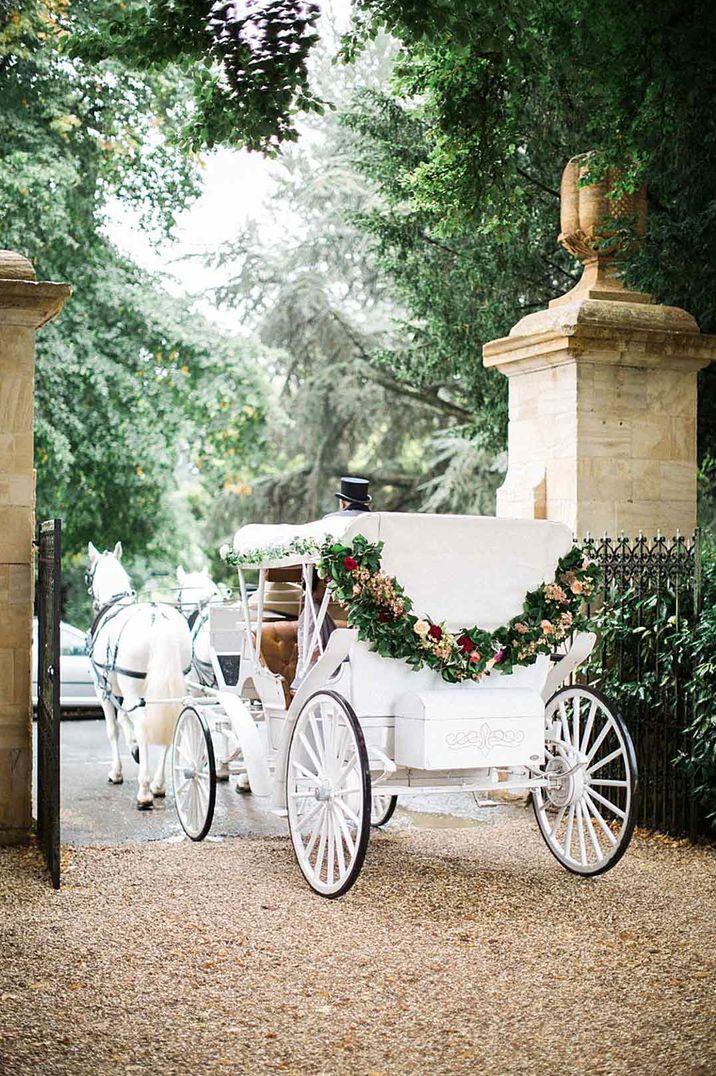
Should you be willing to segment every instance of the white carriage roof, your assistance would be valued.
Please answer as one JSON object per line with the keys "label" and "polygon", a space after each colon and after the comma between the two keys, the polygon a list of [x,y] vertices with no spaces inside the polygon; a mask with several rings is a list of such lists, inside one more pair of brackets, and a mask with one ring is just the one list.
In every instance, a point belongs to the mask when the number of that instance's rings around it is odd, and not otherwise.
{"label": "white carriage roof", "polygon": [[572,548],[573,537],[565,524],[541,520],[503,519],[477,516],[373,512],[350,516],[339,514],[301,526],[250,525],[239,529],[234,540],[234,552],[250,559],[256,566],[271,567],[305,563],[316,559],[316,552],[297,553],[302,542],[319,544],[328,536],[347,541],[360,533],[370,541],[384,541],[382,564],[385,571],[399,580],[414,603],[415,613],[446,621],[449,627],[477,625],[491,631],[521,611],[526,592],[553,578],[557,560]]}
{"label": "white carriage roof", "polygon": [[573,545],[572,532],[566,525],[553,521],[440,514],[368,513],[353,518],[343,537],[347,541],[361,533],[370,541],[383,541],[382,567],[388,574],[397,578],[413,602],[414,612],[445,623],[452,629],[475,625],[487,630],[493,630],[521,612],[526,593],[554,577],[557,562]]}

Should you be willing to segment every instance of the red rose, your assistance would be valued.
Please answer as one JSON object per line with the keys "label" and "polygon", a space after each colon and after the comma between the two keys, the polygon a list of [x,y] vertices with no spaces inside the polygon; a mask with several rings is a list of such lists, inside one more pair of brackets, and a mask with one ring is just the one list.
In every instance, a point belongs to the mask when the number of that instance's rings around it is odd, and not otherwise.
{"label": "red rose", "polygon": [[347,571],[351,572],[358,568],[358,563],[353,557],[348,555],[349,556],[344,557],[343,563],[344,567]]}
{"label": "red rose", "polygon": [[430,635],[430,637],[436,640],[441,640],[443,633],[441,627],[438,625],[434,624],[430,626],[428,634]]}
{"label": "red rose", "polygon": [[467,634],[462,634],[457,641],[458,645],[464,654],[471,654],[475,649],[475,644],[471,637]]}
{"label": "red rose", "polygon": [[380,610],[378,616],[379,622],[386,622],[390,619],[388,614],[385,610]]}
{"label": "red rose", "polygon": [[474,650],[474,651],[470,653],[469,659],[471,663],[478,663],[481,659],[481,655],[478,651]]}

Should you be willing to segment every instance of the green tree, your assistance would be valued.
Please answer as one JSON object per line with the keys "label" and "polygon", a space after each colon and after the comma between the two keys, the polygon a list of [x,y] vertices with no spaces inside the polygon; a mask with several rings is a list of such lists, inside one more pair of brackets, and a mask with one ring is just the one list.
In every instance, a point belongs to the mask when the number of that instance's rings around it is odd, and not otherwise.
{"label": "green tree", "polygon": [[[510,328],[508,310],[528,291],[553,289],[553,273],[544,269],[536,279],[528,263],[517,285],[520,266],[531,246],[544,255],[544,199],[553,199],[550,234],[556,229],[558,177],[568,157],[593,149],[592,174],[596,177],[612,164],[622,169],[626,187],[648,180],[650,219],[648,239],[627,270],[632,283],[661,301],[687,307],[707,332],[716,329],[716,269],[710,254],[716,241],[716,170],[713,159],[716,133],[713,87],[716,76],[716,7],[707,0],[637,0],[629,5],[617,0],[461,0],[355,0],[356,27],[345,43],[344,56],[350,59],[380,30],[395,35],[403,44],[392,95],[423,128],[419,154],[401,174],[401,199],[418,218],[426,213],[433,238],[484,241],[506,269],[505,280],[517,284],[511,304],[501,297],[491,303],[497,333]],[[306,60],[315,43],[313,29],[302,37],[295,56],[302,75],[286,74],[279,35],[270,34],[272,3],[243,8],[240,34],[258,33],[260,61],[252,66],[244,49],[238,61],[242,77],[252,90],[245,108],[240,99],[225,92],[214,124],[204,104],[215,92],[202,89],[208,68],[219,86],[231,86],[231,73],[217,65],[215,45],[208,41],[206,8],[200,4],[145,0],[142,18],[132,18],[136,4],[116,24],[93,31],[97,56],[129,49],[134,62],[162,60],[162,50],[192,66],[197,84],[195,115],[202,118],[197,138],[266,146],[292,126],[292,112],[315,103],[304,77]],[[702,450],[712,448],[716,433],[715,373],[705,374],[700,434]],[[230,7],[216,4],[211,33],[229,34]],[[279,118],[274,104],[277,85],[293,94]],[[494,275],[474,279],[474,289],[493,288]],[[452,348],[443,367],[450,380],[456,376]],[[281,13],[301,28],[299,16],[284,6]],[[404,357],[407,375],[421,367]],[[167,46],[160,39],[157,27],[166,29]],[[179,52],[171,53],[171,41],[180,40]]]}
{"label": "green tree", "polygon": [[[183,107],[181,88],[166,73],[149,78],[132,75],[115,62],[98,71],[59,53],[67,5],[57,1],[0,7],[0,242],[31,257],[41,278],[70,280],[75,290],[62,315],[38,334],[36,432],[38,514],[63,516],[68,578],[89,540],[108,546],[121,536],[130,554],[154,561],[174,557],[196,539],[197,525],[176,510],[178,467],[195,472],[212,492],[249,460],[259,457],[266,389],[256,363],[261,347],[227,339],[116,250],[103,234],[108,198],[114,194],[137,208],[159,241],[171,231],[175,215],[196,196],[195,164],[174,142]],[[85,5],[70,9],[80,19]]]}

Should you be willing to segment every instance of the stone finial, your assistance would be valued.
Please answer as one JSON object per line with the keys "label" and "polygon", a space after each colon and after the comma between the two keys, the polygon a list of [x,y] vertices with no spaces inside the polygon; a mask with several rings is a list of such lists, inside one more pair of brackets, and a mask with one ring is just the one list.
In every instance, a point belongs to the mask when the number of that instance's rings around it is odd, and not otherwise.
{"label": "stone finial", "polygon": [[0,280],[20,280],[35,281],[36,275],[31,262],[26,258],[17,252],[10,250],[0,250]]}
{"label": "stone finial", "polygon": [[624,245],[623,238],[614,233],[613,220],[629,220],[632,232],[636,237],[645,235],[647,207],[645,185],[635,192],[613,197],[609,196],[619,175],[611,170],[600,181],[593,183],[582,183],[589,170],[590,154],[583,154],[570,159],[564,170],[561,183],[561,229],[558,240],[563,247],[583,262],[584,272],[577,286],[565,295],[551,302],[551,306],[582,297],[609,299],[613,301],[649,302],[650,296],[629,291],[622,283],[617,273],[619,255]]}

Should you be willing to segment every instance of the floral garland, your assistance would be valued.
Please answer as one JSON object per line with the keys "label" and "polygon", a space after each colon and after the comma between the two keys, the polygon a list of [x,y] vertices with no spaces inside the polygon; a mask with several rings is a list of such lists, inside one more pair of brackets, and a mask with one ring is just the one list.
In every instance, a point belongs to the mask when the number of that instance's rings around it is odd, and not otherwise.
{"label": "floral garland", "polygon": [[335,599],[348,609],[348,623],[358,628],[359,638],[370,643],[381,656],[402,659],[416,669],[426,666],[440,673],[450,683],[481,679],[499,665],[501,672],[509,673],[515,665],[531,665],[540,653],[549,654],[575,631],[586,627],[586,619],[581,613],[582,604],[595,590],[599,577],[599,567],[576,546],[558,561],[554,582],[544,583],[526,595],[522,613],[491,633],[475,626],[452,633],[441,623],[414,615],[411,601],[398,581],[381,570],[382,542],[370,543],[359,534],[349,546],[328,540],[323,546],[318,564],[319,575],[326,579]]}
{"label": "floral garland", "polygon": [[313,539],[295,539],[290,542],[261,547],[245,552],[237,553],[227,544],[220,546],[219,553],[222,559],[238,568],[258,568],[268,561],[284,559],[290,557],[313,557],[320,553],[323,544]]}
{"label": "floral garland", "polygon": [[288,543],[237,554],[224,545],[219,552],[228,563],[244,568],[259,567],[267,561],[293,557],[318,556],[317,571],[326,580],[335,599],[347,608],[349,624],[357,628],[360,639],[370,643],[380,655],[403,660],[416,669],[429,666],[449,682],[479,681],[499,665],[502,673],[509,673],[515,665],[531,665],[539,654],[552,654],[557,645],[588,624],[581,611],[584,600],[593,594],[600,576],[599,568],[577,545],[558,561],[554,582],[544,583],[526,595],[522,613],[490,633],[475,626],[451,633],[444,623],[418,617],[412,612],[413,604],[398,581],[381,570],[382,542],[372,543],[360,534],[347,546],[329,537],[322,544],[310,539],[296,539]]}

